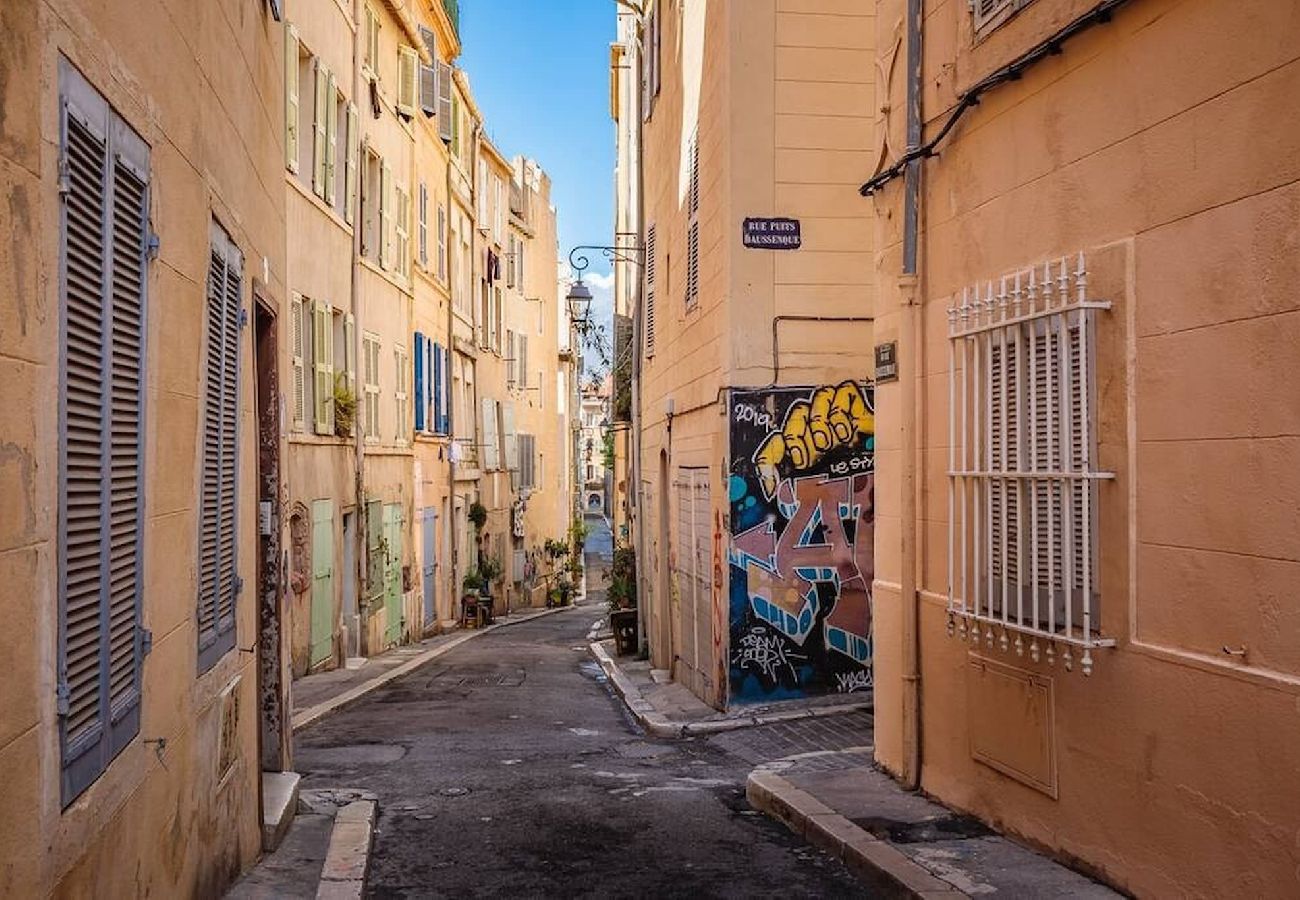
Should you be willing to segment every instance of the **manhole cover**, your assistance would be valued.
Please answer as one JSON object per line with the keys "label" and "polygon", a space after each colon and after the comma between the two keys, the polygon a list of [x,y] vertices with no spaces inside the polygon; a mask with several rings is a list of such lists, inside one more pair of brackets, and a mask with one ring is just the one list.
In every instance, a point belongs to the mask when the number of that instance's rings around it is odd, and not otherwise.
{"label": "manhole cover", "polygon": [[439,790],[441,791],[438,792],[444,796],[453,797],[468,795],[470,793],[470,789],[463,787],[450,787]]}

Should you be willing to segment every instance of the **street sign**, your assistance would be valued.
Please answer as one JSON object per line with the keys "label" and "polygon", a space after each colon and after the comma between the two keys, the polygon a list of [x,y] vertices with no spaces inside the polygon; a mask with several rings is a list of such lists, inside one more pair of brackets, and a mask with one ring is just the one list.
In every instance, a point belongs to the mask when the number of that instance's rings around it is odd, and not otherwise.
{"label": "street sign", "polygon": [[743,220],[743,243],[745,247],[757,249],[782,250],[798,250],[801,246],[801,229],[799,220],[788,218],[760,218],[748,217]]}
{"label": "street sign", "polygon": [[876,383],[884,383],[898,380],[897,346],[896,341],[875,345],[874,351],[875,359]]}

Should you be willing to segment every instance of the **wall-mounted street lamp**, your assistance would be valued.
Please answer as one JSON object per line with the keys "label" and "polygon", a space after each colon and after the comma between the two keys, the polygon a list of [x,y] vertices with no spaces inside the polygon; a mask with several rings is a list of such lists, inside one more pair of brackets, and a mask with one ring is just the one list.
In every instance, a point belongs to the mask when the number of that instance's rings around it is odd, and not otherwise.
{"label": "wall-mounted street lamp", "polygon": [[582,274],[589,266],[589,259],[582,251],[598,250],[608,259],[614,262],[625,262],[643,266],[644,247],[635,246],[580,245],[571,249],[569,256],[569,264],[578,276],[571,286],[566,298],[571,319],[580,332],[585,334],[591,326],[589,315],[592,296],[589,287],[582,281]]}

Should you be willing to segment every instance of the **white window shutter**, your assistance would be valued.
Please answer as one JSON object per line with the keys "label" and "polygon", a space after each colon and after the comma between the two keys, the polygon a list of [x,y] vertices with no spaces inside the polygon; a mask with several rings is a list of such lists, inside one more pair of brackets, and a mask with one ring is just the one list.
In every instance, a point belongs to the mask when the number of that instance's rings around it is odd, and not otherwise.
{"label": "white window shutter", "polygon": [[380,243],[379,259],[381,267],[386,269],[391,268],[392,262],[392,194],[393,189],[391,169],[387,163],[381,165],[379,193],[380,233],[379,237]]}
{"label": "white window shutter", "polygon": [[327,114],[328,69],[317,59],[314,63],[315,77],[314,81],[313,154],[314,171],[313,178],[313,190],[319,197],[324,198],[327,167],[327,142],[326,138]]}
{"label": "white window shutter", "polygon": [[516,345],[519,360],[516,365],[518,376],[519,388],[527,388],[528,384],[527,373],[528,375],[528,339],[526,334],[519,334],[517,340]]}
{"label": "white window shutter", "polygon": [[505,467],[512,472],[517,472],[519,468],[518,439],[515,424],[515,412],[513,403],[508,401],[500,405],[503,431],[503,442],[505,454]]}
{"label": "white window shutter", "polygon": [[286,165],[290,171],[297,173],[299,169],[299,119],[300,113],[299,98],[300,94],[299,75],[299,42],[297,28],[291,24],[286,23],[285,32],[285,143]]}
{"label": "white window shutter", "polygon": [[354,224],[356,217],[357,186],[359,142],[357,106],[349,102],[346,113],[346,152],[344,196],[344,218],[347,223]]}
{"label": "white window shutter", "polygon": [[351,312],[344,315],[343,329],[345,369],[346,384],[355,397],[356,389],[355,350],[355,317]]}
{"label": "white window shutter", "polygon": [[326,159],[324,189],[324,200],[333,207],[336,201],[337,143],[338,126],[337,119],[337,84],[333,72],[328,74],[326,90]]}
{"label": "white window shutter", "polygon": [[414,116],[417,99],[419,59],[417,51],[413,47],[402,45],[399,49],[399,61],[398,84],[396,108],[399,114],[409,118]]}
{"label": "white window shutter", "polygon": [[304,302],[300,293],[294,292],[292,296],[289,316],[291,335],[292,383],[292,430],[301,431],[305,428],[305,376],[304,361],[305,353],[304,338],[305,334],[304,323]]}

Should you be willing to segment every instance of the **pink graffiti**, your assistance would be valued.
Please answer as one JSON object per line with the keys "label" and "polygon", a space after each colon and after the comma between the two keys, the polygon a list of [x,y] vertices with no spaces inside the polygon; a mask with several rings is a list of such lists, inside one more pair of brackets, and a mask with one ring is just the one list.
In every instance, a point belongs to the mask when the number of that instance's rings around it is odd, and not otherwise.
{"label": "pink graffiti", "polygon": [[[874,475],[861,474],[845,477],[807,477],[781,482],[776,492],[777,504],[788,521],[779,535],[772,519],[736,535],[732,543],[731,562],[746,572],[747,592],[754,615],[802,646],[814,629],[820,607],[819,584],[829,584],[837,597],[826,619],[824,637],[828,647],[866,665],[870,661],[871,583],[874,576],[873,549],[874,525]],[[849,541],[847,525],[852,524],[853,540]]]}

